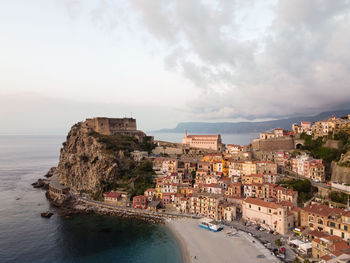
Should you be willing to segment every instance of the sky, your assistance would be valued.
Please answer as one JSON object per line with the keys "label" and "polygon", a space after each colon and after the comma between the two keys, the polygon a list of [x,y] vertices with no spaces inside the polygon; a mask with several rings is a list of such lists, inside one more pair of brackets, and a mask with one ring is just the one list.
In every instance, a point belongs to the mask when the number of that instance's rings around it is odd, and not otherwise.
{"label": "sky", "polygon": [[0,133],[64,133],[75,123],[86,118],[99,116],[114,117],[133,117],[137,119],[138,127],[146,131],[175,127],[178,122],[187,121],[242,121],[266,120],[295,116],[316,114],[323,111],[350,108],[350,0],[331,1],[327,0],[173,0],[31,0],[0,0]]}

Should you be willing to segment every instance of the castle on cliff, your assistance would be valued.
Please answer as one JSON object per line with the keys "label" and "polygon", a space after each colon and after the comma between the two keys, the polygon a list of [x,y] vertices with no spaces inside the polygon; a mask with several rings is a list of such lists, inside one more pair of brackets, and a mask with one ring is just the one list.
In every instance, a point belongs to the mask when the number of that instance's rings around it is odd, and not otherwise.
{"label": "castle on cliff", "polygon": [[115,135],[120,134],[128,136],[132,136],[138,138],[139,140],[146,136],[144,132],[137,130],[136,119],[130,118],[116,118],[98,117],[90,118],[86,119],[83,123],[83,127],[87,128],[89,131],[93,131],[103,135]]}

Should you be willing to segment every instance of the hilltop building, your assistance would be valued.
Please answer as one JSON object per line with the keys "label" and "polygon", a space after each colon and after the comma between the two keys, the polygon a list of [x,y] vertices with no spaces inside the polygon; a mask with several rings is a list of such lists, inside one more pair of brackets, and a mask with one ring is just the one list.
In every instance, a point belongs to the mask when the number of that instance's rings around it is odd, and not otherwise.
{"label": "hilltop building", "polygon": [[89,118],[84,121],[82,125],[89,130],[103,135],[113,135],[120,134],[128,136],[132,136],[137,138],[140,140],[147,135],[144,132],[137,130],[136,119],[130,118],[114,118],[98,117],[93,118]]}
{"label": "hilltop building", "polygon": [[185,130],[185,135],[182,140],[182,144],[190,147],[197,148],[214,150],[220,152],[222,152],[224,148],[224,144],[222,144],[221,136],[220,134],[214,135],[189,135],[187,134],[187,130]]}

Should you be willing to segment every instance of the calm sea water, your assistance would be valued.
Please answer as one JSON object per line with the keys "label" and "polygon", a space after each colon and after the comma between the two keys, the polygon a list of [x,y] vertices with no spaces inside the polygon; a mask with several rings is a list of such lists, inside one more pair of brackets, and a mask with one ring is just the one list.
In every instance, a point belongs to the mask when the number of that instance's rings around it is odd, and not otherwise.
{"label": "calm sea water", "polygon": [[120,262],[166,262],[173,263],[182,262],[180,249],[175,239],[165,227],[112,217],[95,215],[89,216],[79,216],[69,220],[60,217],[56,214],[49,219],[41,218],[40,213],[49,209],[54,210],[44,196],[44,191],[32,188],[31,183],[45,174],[50,167],[57,165],[59,150],[65,136],[10,136],[0,135],[0,262]]}

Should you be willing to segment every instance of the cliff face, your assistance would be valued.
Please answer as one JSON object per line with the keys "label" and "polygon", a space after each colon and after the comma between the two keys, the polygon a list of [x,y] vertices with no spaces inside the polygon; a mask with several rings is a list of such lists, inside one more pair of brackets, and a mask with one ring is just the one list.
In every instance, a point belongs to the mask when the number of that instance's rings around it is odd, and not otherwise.
{"label": "cliff face", "polygon": [[348,152],[342,155],[339,161],[340,162],[332,162],[332,175],[331,180],[335,182],[349,184],[350,182],[350,151],[348,151]]}
{"label": "cliff face", "polygon": [[119,180],[124,172],[128,170],[133,162],[125,150],[121,147],[115,149],[108,148],[107,142],[113,137],[114,140],[124,137],[122,135],[106,136],[101,137],[101,135],[92,132],[78,123],[72,127],[62,148],[60,154],[58,169],[58,179],[60,183],[69,187],[72,192],[85,192],[93,195],[101,191],[105,185],[112,184]]}

